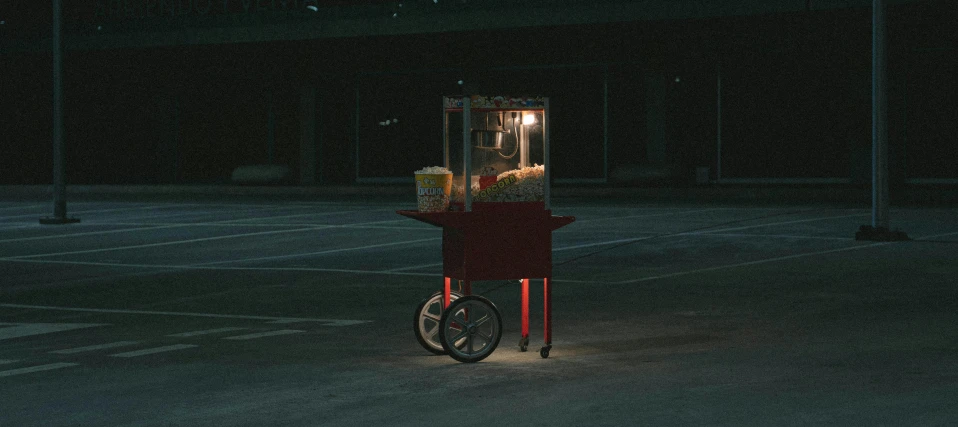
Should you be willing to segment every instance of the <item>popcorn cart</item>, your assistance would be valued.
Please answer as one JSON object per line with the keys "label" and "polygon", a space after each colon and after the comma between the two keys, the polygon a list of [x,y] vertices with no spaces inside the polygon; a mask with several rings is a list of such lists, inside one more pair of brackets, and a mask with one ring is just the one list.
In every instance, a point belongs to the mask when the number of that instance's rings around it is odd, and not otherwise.
{"label": "popcorn cart", "polygon": [[402,215],[443,228],[442,246],[444,287],[419,304],[414,314],[414,331],[418,341],[425,349],[436,354],[447,354],[461,362],[477,362],[489,356],[499,344],[502,331],[501,315],[495,305],[486,298],[472,293],[472,282],[488,280],[519,280],[521,288],[521,328],[520,351],[526,351],[529,343],[529,279],[543,279],[544,345],[540,350],[540,357],[547,358],[551,349],[551,305],[552,231],[573,222],[575,217],[550,215],[549,166],[548,99],[539,97],[444,97],[444,167],[427,168],[416,172],[419,209],[396,211]]}

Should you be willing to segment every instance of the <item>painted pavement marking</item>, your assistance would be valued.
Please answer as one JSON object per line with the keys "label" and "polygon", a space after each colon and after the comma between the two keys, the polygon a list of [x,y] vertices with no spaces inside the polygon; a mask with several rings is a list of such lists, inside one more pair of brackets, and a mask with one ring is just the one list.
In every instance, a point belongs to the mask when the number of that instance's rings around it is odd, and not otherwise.
{"label": "painted pavement marking", "polygon": [[709,208],[707,209],[700,209],[680,211],[675,211],[655,213],[647,213],[634,215],[611,217],[588,218],[575,221],[580,223],[587,222],[592,222],[616,220],[633,219],[679,215],[701,213],[719,210],[730,210],[730,208]]}
{"label": "painted pavement marking", "polygon": [[[696,269],[634,279],[606,283],[618,285],[625,284],[630,284],[687,275],[705,272],[736,268],[788,260],[812,256],[884,246],[895,244],[907,244],[907,242],[892,242],[879,242],[868,244],[862,244],[841,248],[796,254],[726,265]],[[914,238],[913,241],[917,241],[954,235],[958,235],[958,231]]]}
{"label": "painted pavement marking", "polygon": [[433,263],[402,267],[392,269],[383,271],[386,273],[393,273],[402,271],[415,270],[423,268],[427,268],[432,267],[441,266],[444,264],[441,262],[437,263]]}
{"label": "painted pavement marking", "polygon": [[206,242],[238,238],[299,232],[320,229],[326,227],[309,227],[284,230],[279,230],[251,233],[244,233],[193,239],[135,245],[84,250],[53,253],[47,253],[9,257],[6,259],[26,259],[44,257],[98,253],[134,249],[138,249]]}
{"label": "painted pavement marking", "polygon": [[18,360],[2,359],[0,359],[0,365],[5,364],[10,364],[18,362]]}
{"label": "painted pavement marking", "polygon": [[211,329],[207,330],[195,331],[173,334],[167,335],[169,337],[178,337],[183,338],[197,336],[227,332],[242,330],[248,329],[249,328],[237,327],[225,327],[223,328]]}
{"label": "painted pavement marking", "polygon": [[55,363],[51,364],[47,364],[2,371],[0,371],[0,377],[4,377],[37,372],[59,369],[69,367],[77,366],[80,364],[74,363]]}
{"label": "painted pavement marking", "polygon": [[48,353],[55,354],[71,354],[115,348],[133,345],[139,343],[139,341],[118,341],[120,342],[115,342],[103,344],[87,346],[75,348],[52,351]]}
{"label": "painted pavement marking", "polygon": [[[157,208],[162,206],[156,205],[150,205],[148,206],[143,206],[120,208],[103,209],[95,210],[90,210],[74,211],[70,214],[102,213],[111,212],[127,211],[138,210],[149,210]],[[33,218],[36,214],[32,213],[30,214],[24,214],[0,217],[0,219],[23,218]]]}
{"label": "painted pavement marking", "polygon": [[[343,228],[339,225],[317,225],[284,230],[277,230],[249,233],[243,233],[192,239],[124,246],[52,253],[45,253],[7,257],[0,259],[4,261],[11,261],[46,257],[98,253],[123,250],[138,249],[216,241],[220,240],[258,236],[320,230],[334,228]],[[267,217],[261,219],[270,219],[294,216],[332,214],[343,214],[357,212],[369,212],[360,210],[358,211],[346,211]],[[165,228],[185,227],[203,225],[201,223],[141,228],[147,230],[153,230]],[[343,224],[353,226],[395,221],[389,221],[375,221],[352,224]],[[22,239],[14,239],[0,240],[0,243],[34,239],[35,238],[26,238]],[[61,238],[69,235],[55,235],[53,236],[44,236],[38,238]],[[226,223],[233,223],[247,219],[216,222],[221,224]],[[127,229],[125,230],[110,230],[106,233],[121,232],[137,229]]]}
{"label": "painted pavement marking", "polygon": [[58,260],[35,260],[0,258],[0,261],[42,264],[75,265],[133,268],[142,268],[166,270],[212,270],[235,271],[291,271],[314,272],[346,273],[357,274],[380,274],[402,276],[434,277],[435,273],[399,272],[392,272],[372,270],[343,269],[329,268],[285,267],[248,267],[226,266],[202,266],[180,265],[121,263],[91,262]]}
{"label": "painted pavement marking", "polygon": [[279,330],[275,331],[265,332],[228,337],[222,339],[229,340],[246,340],[266,337],[295,334],[307,332],[302,330]]}
{"label": "painted pavement marking", "polygon": [[176,345],[172,345],[152,348],[128,352],[113,354],[109,356],[116,357],[120,357],[129,358],[155,354],[158,353],[174,351],[199,347],[198,345],[184,344],[178,344]]}
{"label": "painted pavement marking", "polygon": [[36,335],[52,333],[108,325],[106,324],[70,323],[19,323],[12,326],[0,327],[0,340],[10,339]]}
{"label": "painted pavement marking", "polygon": [[[73,233],[6,239],[0,241],[1,243],[31,241],[51,239],[60,239],[66,237],[78,237],[96,235],[124,233],[138,231],[151,231],[163,229],[180,228],[215,225],[231,225],[230,223],[249,219],[245,218],[244,219],[226,220],[214,222],[171,223],[157,224],[156,225],[145,223],[128,223],[136,228],[131,228],[115,230],[103,230]],[[213,213],[192,212],[188,213],[166,215],[166,216],[183,215],[216,215]],[[87,225],[115,225],[108,222],[103,222],[89,221]],[[357,212],[359,211],[344,211],[348,213]],[[264,217],[267,219],[277,217]],[[342,211],[334,213],[341,213]]]}
{"label": "painted pavement marking", "polygon": [[[279,323],[310,322],[322,322],[327,324],[323,326],[346,326],[372,322],[367,320],[328,319],[310,318],[277,317],[273,316],[237,315],[202,313],[180,312],[148,311],[113,309],[100,309],[45,306],[14,304],[0,304],[0,307],[47,310],[67,311],[101,313],[158,315],[173,316],[199,317],[233,319],[256,320],[262,320]],[[102,324],[88,324],[92,326],[99,326]],[[9,328],[2,328],[1,332]]]}
{"label": "painted pavement marking", "polygon": [[29,209],[45,207],[47,205],[26,205],[18,206],[14,205],[16,206],[8,206],[0,207],[0,211],[6,210],[25,209]]}
{"label": "painted pavement marking", "polygon": [[193,264],[190,266],[204,266],[231,263],[270,260],[285,259],[344,252],[353,251],[360,251],[368,249],[425,242],[430,241],[437,241],[441,238],[427,238],[422,239],[394,242],[369,245],[357,247],[334,249],[306,253],[270,256],[253,258],[213,262]]}

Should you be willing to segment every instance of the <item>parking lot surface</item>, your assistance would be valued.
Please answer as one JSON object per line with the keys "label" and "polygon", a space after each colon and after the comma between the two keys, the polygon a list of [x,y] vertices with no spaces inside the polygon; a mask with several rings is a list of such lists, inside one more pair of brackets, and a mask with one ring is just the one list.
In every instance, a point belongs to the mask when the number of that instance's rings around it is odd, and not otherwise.
{"label": "parking lot surface", "polygon": [[[868,207],[670,203],[569,199],[553,201],[553,215],[575,215],[576,222],[553,233],[553,350],[545,360],[535,351],[519,352],[520,294],[516,281],[476,282],[474,292],[490,299],[503,314],[503,338],[494,353],[480,363],[464,364],[423,350],[411,328],[417,303],[442,287],[441,229],[396,215],[396,209],[415,209],[414,199],[302,201],[268,199],[123,200],[71,200],[69,213],[82,221],[68,225],[39,225],[38,218],[49,214],[49,204],[10,200],[0,201],[0,426],[329,425],[953,425],[958,423],[958,233],[956,209],[892,208],[891,222],[914,240],[903,242],[855,241],[854,231],[871,220]],[[533,280],[530,348],[537,349],[542,340],[542,281]],[[521,250],[521,242],[502,241],[502,249]]]}

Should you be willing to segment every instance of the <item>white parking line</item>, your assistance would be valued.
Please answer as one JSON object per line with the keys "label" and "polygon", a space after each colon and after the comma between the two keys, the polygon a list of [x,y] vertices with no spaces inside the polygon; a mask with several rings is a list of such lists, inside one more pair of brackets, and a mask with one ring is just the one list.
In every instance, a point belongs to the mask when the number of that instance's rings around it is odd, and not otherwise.
{"label": "white parking line", "polygon": [[[796,254],[772,258],[763,259],[735,264],[723,265],[672,273],[635,279],[613,282],[612,283],[617,285],[624,284],[630,284],[705,272],[728,269],[775,262],[805,257],[839,252],[856,250],[888,245],[893,244],[902,244],[908,242],[875,242],[877,243],[864,244],[841,248],[806,253]],[[928,239],[948,236],[958,234],[958,232],[952,232],[915,238],[914,240]]]}
{"label": "white parking line", "polygon": [[[163,222],[97,222],[96,225],[109,226],[135,226],[140,228],[134,229],[116,230],[116,232],[139,230],[143,230],[173,228],[187,226],[220,227],[224,228],[231,227],[259,228],[294,227],[320,227],[327,228],[393,230],[433,230],[435,227],[427,225],[418,226],[414,224],[406,226],[374,225],[379,222],[374,222],[358,224],[341,224],[333,225],[303,222],[263,223],[224,223],[212,222],[183,224],[185,223]],[[32,224],[15,227],[18,228],[32,227],[35,225]],[[45,236],[41,238],[27,238],[30,239],[40,239],[53,238],[50,236]],[[99,232],[91,232],[91,234],[102,234]],[[385,223],[390,221],[378,221]],[[372,225],[361,225],[363,224],[374,224]]]}
{"label": "white parking line", "polygon": [[809,219],[760,224],[748,226],[710,230],[695,231],[658,235],[646,236],[634,238],[613,240],[569,246],[553,249],[553,252],[555,252],[592,247],[609,245],[621,243],[628,243],[657,238],[696,235],[707,235],[730,231],[789,224],[819,221],[824,220],[865,216],[869,214],[856,214],[850,215],[823,217]]}
{"label": "white parking line", "polygon": [[178,225],[156,226],[131,228],[115,230],[106,230],[76,233],[60,234],[8,239],[0,240],[0,243],[20,242],[55,239],[59,239],[67,237],[73,237],[95,235],[100,235],[122,233],[126,232],[152,230],[181,227],[186,226],[183,224],[176,224]]}
{"label": "white parking line", "polygon": [[562,251],[578,249],[590,247],[610,245],[619,243],[623,243],[634,242],[656,238],[658,236],[646,236],[644,237],[612,240],[593,243],[583,244],[571,246],[562,247],[553,249],[553,252],[560,252]]}
{"label": "white parking line", "polygon": [[122,347],[132,345],[139,343],[138,341],[120,341],[116,342],[75,348],[62,350],[50,351],[51,354],[73,354],[92,351]]}
{"label": "white parking line", "polygon": [[18,362],[18,360],[0,359],[0,364],[9,364]]}
{"label": "white parking line", "polygon": [[811,222],[834,219],[851,218],[856,217],[869,216],[871,213],[858,213],[860,214],[842,215],[838,216],[822,217],[808,219],[796,220],[780,222],[766,223],[746,226],[698,231],[686,233],[679,233],[682,234],[691,234],[695,233],[700,234],[718,233],[771,226],[793,224]]}
{"label": "white parking line", "polygon": [[246,340],[267,337],[285,335],[301,333],[307,332],[302,330],[279,330],[267,332],[257,333],[236,336],[226,337],[222,339],[229,340]]}
{"label": "white parking line", "polygon": [[39,224],[35,224],[31,223],[31,224],[16,225],[6,226],[0,227],[0,230],[12,230],[16,229],[33,228],[39,228],[40,226]]}
{"label": "white parking line", "polygon": [[415,269],[434,267],[443,265],[443,263],[434,263],[424,264],[412,266],[402,267],[383,271],[386,272],[397,272],[411,270],[417,270]]}
{"label": "white parking line", "polygon": [[[241,221],[247,221],[251,220],[249,217],[240,219],[209,222],[181,223],[169,223],[153,225],[146,223],[131,223],[137,228],[132,228],[117,230],[106,230],[39,236],[0,240],[1,243],[32,241],[54,239],[60,239],[66,237],[77,237],[95,235],[123,233],[137,231],[146,231],[164,229],[220,225],[258,225],[256,224],[234,224]],[[350,210],[348,211],[321,212],[306,214],[304,215],[313,215],[342,214],[360,212],[370,212],[367,210]],[[256,220],[266,220],[289,217],[288,216],[270,216],[259,218],[253,218]],[[111,225],[111,223],[98,223],[94,221],[88,221],[86,225]],[[331,226],[325,225],[311,225],[315,228],[325,228]]]}
{"label": "white parking line", "polygon": [[[173,245],[186,244],[255,236],[277,234],[342,227],[339,225],[319,225],[286,230],[279,230],[250,233],[245,233],[194,239],[180,240],[175,241],[116,247],[75,251],[15,256],[0,259],[4,261],[56,256],[96,253],[123,250],[148,248]],[[351,226],[370,224],[375,224],[385,222],[393,222],[391,221],[376,221],[353,224],[346,224]],[[170,226],[168,227],[146,227],[145,230],[152,230],[162,228],[173,228],[179,226]],[[356,211],[340,211],[334,213],[341,214],[356,212],[369,212],[362,210]],[[0,243],[7,242],[18,241],[21,239],[9,239],[0,241]],[[230,221],[222,221],[217,223],[226,223],[235,222],[241,220],[234,220]],[[307,215],[330,214],[334,214],[332,213],[312,213]],[[202,225],[202,223],[197,224],[188,224],[183,226],[191,226]],[[281,217],[267,217],[263,219],[277,218]],[[53,237],[65,237],[61,235]],[[116,233],[121,231],[114,230]]]}
{"label": "white parking line", "polygon": [[849,241],[854,240],[854,236],[844,237],[814,236],[788,235],[770,234],[727,233],[720,233],[704,232],[702,233],[695,233],[689,235],[708,236],[735,237],[743,237],[747,238],[749,237],[770,238],[793,239],[820,240],[826,240]]}
{"label": "white parking line", "polygon": [[4,377],[37,372],[52,370],[80,365],[77,363],[55,363],[42,365],[9,370],[0,371],[0,377]]}
{"label": "white parking line", "polygon": [[719,210],[730,210],[727,208],[710,208],[708,209],[703,209],[667,212],[662,213],[633,215],[613,217],[604,217],[596,218],[576,219],[578,223],[587,222],[592,222],[616,220],[632,219],[679,215],[700,213]]}
{"label": "white parking line", "polygon": [[19,338],[30,336],[53,333],[102,326],[107,324],[65,323],[23,323],[21,324],[13,324],[13,326],[6,326],[0,329],[0,340]]}
{"label": "white parking line", "polygon": [[0,211],[5,210],[23,209],[27,209],[38,208],[47,206],[49,205],[24,205],[20,206],[12,206],[0,207]]}
{"label": "white parking line", "polygon": [[18,262],[40,264],[55,264],[134,268],[143,268],[165,270],[213,270],[236,271],[294,271],[362,274],[381,274],[403,276],[434,277],[433,273],[394,272],[370,270],[323,268],[293,267],[241,267],[174,265],[118,263],[48,260],[0,258],[0,261],[11,262]]}
{"label": "white parking line", "polygon": [[147,248],[184,244],[222,240],[227,239],[267,235],[298,232],[303,231],[319,229],[325,227],[311,227],[307,228],[300,228],[289,230],[279,230],[251,233],[246,233],[212,237],[146,244],[84,250],[53,253],[48,253],[28,255],[9,257],[5,259],[24,259],[44,257],[84,254]]}
{"label": "white parking line", "polygon": [[198,347],[198,345],[184,344],[178,344],[176,345],[172,345],[153,348],[121,353],[113,354],[109,356],[114,357],[120,357],[129,358],[142,356],[165,352],[174,351]]}
{"label": "white parking line", "polygon": [[[71,214],[103,213],[110,212],[130,211],[139,210],[149,210],[164,207],[191,206],[188,204],[184,204],[180,205],[154,205],[134,207],[91,210],[72,211]],[[0,217],[0,219],[21,218],[28,218],[35,217],[36,214],[23,214],[17,215]]]}
{"label": "white parking line", "polygon": [[81,308],[12,304],[0,304],[0,307],[12,308],[31,309],[65,311],[103,313],[156,315],[198,317],[254,320],[260,320],[290,322],[294,321],[301,322],[323,322],[329,324],[324,326],[340,326],[341,323],[352,324],[359,324],[355,322],[368,323],[372,321],[360,320],[326,319],[310,318],[298,318],[266,316],[234,315],[182,312],[144,311],[116,309],[103,309]]}
{"label": "white parking line", "polygon": [[421,239],[404,241],[369,245],[357,247],[334,249],[306,253],[283,255],[272,256],[232,260],[213,262],[194,264],[190,266],[203,266],[242,262],[269,260],[284,259],[317,255],[345,252],[400,245],[440,240],[440,238],[428,238],[426,239]]}
{"label": "white parking line", "polygon": [[181,338],[197,336],[227,332],[242,330],[248,329],[249,328],[237,327],[224,327],[224,328],[196,331],[173,334],[167,335],[169,337],[181,337]]}

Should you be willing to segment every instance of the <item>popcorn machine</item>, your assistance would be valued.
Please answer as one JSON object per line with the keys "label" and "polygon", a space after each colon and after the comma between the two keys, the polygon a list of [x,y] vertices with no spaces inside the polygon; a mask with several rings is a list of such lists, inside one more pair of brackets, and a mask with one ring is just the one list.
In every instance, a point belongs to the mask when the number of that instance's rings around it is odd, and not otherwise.
{"label": "popcorn machine", "polygon": [[[548,99],[540,97],[444,97],[444,167],[435,167],[417,171],[418,210],[401,210],[396,213],[443,228],[442,248],[444,287],[420,303],[414,314],[414,331],[418,341],[425,349],[436,354],[447,354],[460,362],[477,362],[490,355],[498,345],[502,331],[501,315],[495,305],[484,297],[472,293],[472,281],[518,279],[521,287],[521,328],[520,351],[526,351],[529,343],[529,279],[543,279],[544,346],[540,350],[540,357],[547,358],[551,349],[551,309],[552,231],[573,222],[575,217],[550,215]],[[458,292],[452,289],[453,282],[458,284]]]}

